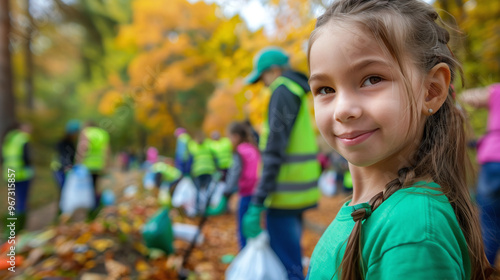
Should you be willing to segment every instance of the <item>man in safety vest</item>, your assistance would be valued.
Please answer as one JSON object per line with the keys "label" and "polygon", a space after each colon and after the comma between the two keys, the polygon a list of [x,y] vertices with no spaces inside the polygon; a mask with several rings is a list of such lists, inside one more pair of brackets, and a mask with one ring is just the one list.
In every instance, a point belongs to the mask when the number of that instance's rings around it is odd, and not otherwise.
{"label": "man in safety vest", "polygon": [[151,166],[151,170],[155,175],[155,184],[158,189],[163,183],[168,184],[169,187],[172,188],[180,181],[183,176],[181,171],[172,165],[168,159],[158,161]]}
{"label": "man in safety vest", "polygon": [[221,171],[222,174],[221,181],[225,181],[226,174],[232,163],[232,159],[233,149],[230,139],[226,137],[220,137],[220,133],[216,131],[215,131],[210,134],[212,139],[210,147],[215,160],[217,169]]}
{"label": "man in safety vest", "polygon": [[306,96],[310,90],[307,77],[303,74],[292,70],[289,66],[289,57],[282,49],[275,47],[269,47],[260,51],[254,59],[254,68],[251,74],[246,78],[248,83],[254,83],[261,81],[270,89],[272,93],[264,123],[261,133],[259,147],[262,152],[263,167],[261,180],[252,198],[251,204],[243,219],[243,232],[247,238],[253,238],[261,232],[261,213],[266,210],[267,231],[270,237],[270,245],[285,266],[290,279],[304,279],[303,270],[301,262],[302,258],[300,242],[302,229],[302,215],[305,210],[316,206],[320,196],[317,182],[320,175],[320,165],[317,159],[318,147],[309,112],[309,108]]}
{"label": "man in safety vest", "polygon": [[177,185],[183,177],[182,173],[180,170],[173,166],[174,161],[170,158],[160,157],[159,161],[155,163],[151,166],[150,170],[154,175],[154,180],[156,188],[154,190],[157,194],[160,205],[171,207],[171,199]]}
{"label": "man in safety vest", "polygon": [[205,138],[201,132],[197,135],[196,140],[190,140],[188,144],[189,153],[193,156],[193,162],[191,170],[191,175],[197,189],[196,206],[197,214],[201,214],[204,208],[200,203],[200,193],[202,192],[206,193],[209,185],[212,179],[212,176],[216,170],[215,164],[210,148],[210,140]]}
{"label": "man in safety vest", "polygon": [[15,223],[16,232],[23,229],[26,221],[26,216],[29,190],[31,181],[34,176],[34,172],[31,165],[30,154],[30,143],[31,126],[27,124],[13,126],[6,135],[3,142],[2,152],[3,158],[3,179],[7,182],[8,192],[8,206],[13,206],[8,211],[8,217],[13,218],[17,218]]}
{"label": "man in safety vest", "polygon": [[100,193],[97,188],[97,183],[100,176],[104,173],[105,169],[109,164],[110,151],[109,142],[109,136],[108,132],[101,128],[96,126],[93,122],[87,122],[84,129],[82,130],[78,141],[77,152],[77,161],[87,167],[92,176],[92,180],[95,193],[95,210],[98,208],[100,199]]}

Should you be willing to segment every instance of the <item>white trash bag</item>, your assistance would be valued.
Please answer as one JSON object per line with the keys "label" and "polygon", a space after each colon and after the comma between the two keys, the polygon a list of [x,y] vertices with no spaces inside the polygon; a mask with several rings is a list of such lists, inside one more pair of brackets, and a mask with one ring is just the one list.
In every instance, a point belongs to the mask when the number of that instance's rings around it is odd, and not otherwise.
{"label": "white trash bag", "polygon": [[264,231],[255,238],[247,240],[247,244],[240,253],[239,253],[225,272],[226,280],[287,280],[288,276],[285,268],[280,260],[271,248],[269,244],[269,235]]}
{"label": "white trash bag", "polygon": [[[210,206],[214,208],[218,206],[224,194],[224,191],[226,187],[226,183],[221,181],[217,182],[212,181],[209,186],[209,190],[206,195],[207,195],[212,192],[212,195],[210,201]],[[205,205],[206,203],[206,198],[205,200]]]}
{"label": "white trash bag", "polygon": [[149,172],[146,172],[143,178],[143,187],[148,190],[150,190],[154,189],[155,185],[155,173],[153,172],[147,171]]}
{"label": "white trash bag", "polygon": [[191,178],[187,177],[183,177],[180,181],[175,188],[172,198],[172,206],[178,208],[183,208],[190,217],[196,215],[196,197],[197,191],[194,183]]}
{"label": "white trash bag", "polygon": [[331,170],[325,170],[321,175],[318,181],[318,183],[320,190],[324,195],[328,196],[332,196],[336,194],[337,192],[336,183],[335,179],[336,175],[335,171]]}
{"label": "white trash bag", "polygon": [[87,168],[82,165],[76,165],[69,171],[61,193],[60,202],[60,206],[62,213],[71,215],[76,210],[80,208],[93,209],[95,205],[95,198],[92,178]]}
{"label": "white trash bag", "polygon": [[195,225],[186,224],[178,223],[174,223],[172,227],[173,229],[173,234],[175,239],[178,239],[183,240],[187,242],[192,242],[196,235],[197,234],[199,235],[198,236],[196,240],[196,245],[201,245],[204,241],[204,237],[203,233],[199,233],[199,227]]}

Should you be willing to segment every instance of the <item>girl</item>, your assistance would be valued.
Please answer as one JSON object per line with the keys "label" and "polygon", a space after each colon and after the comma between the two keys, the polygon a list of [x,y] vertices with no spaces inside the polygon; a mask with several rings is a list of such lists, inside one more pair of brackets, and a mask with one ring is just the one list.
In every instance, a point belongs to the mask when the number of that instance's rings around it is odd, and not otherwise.
{"label": "girl", "polygon": [[225,197],[229,197],[233,189],[238,188],[240,197],[238,211],[238,231],[240,250],[246,245],[246,239],[243,234],[242,229],[242,219],[245,213],[247,212],[252,195],[258,181],[258,169],[261,162],[261,158],[255,143],[249,127],[245,123],[235,122],[228,127],[228,134],[234,148],[233,159],[233,163],[230,169],[229,169],[226,181],[228,189],[225,192]]}
{"label": "girl", "polygon": [[490,273],[483,248],[477,212],[471,202],[467,187],[469,160],[466,153],[463,115],[455,108],[450,87],[459,66],[448,46],[449,33],[435,22],[439,17],[431,6],[419,0],[341,0],[333,3],[318,20],[310,39],[308,54],[310,73],[310,85],[313,93],[317,124],[322,135],[333,148],[348,160],[354,188],[352,199],[344,205],[315,248],[308,274],[309,279],[483,279]]}

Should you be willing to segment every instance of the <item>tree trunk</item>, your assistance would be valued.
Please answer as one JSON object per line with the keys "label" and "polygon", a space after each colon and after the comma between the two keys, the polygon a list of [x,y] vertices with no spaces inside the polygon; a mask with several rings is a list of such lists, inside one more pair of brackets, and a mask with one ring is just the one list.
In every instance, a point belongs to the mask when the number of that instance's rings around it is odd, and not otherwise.
{"label": "tree trunk", "polygon": [[26,106],[29,111],[33,111],[34,107],[34,97],[33,74],[34,66],[33,59],[33,55],[31,49],[34,24],[33,19],[30,13],[30,0],[26,0],[26,15],[28,19],[28,25],[26,29],[25,52],[26,74],[25,86],[26,96]]}
{"label": "tree trunk", "polygon": [[15,103],[13,91],[12,80],[11,55],[9,47],[10,43],[10,20],[9,13],[10,9],[9,4],[9,0],[0,0],[0,147],[3,142],[3,139],[7,129],[14,124],[16,119],[15,114]]}

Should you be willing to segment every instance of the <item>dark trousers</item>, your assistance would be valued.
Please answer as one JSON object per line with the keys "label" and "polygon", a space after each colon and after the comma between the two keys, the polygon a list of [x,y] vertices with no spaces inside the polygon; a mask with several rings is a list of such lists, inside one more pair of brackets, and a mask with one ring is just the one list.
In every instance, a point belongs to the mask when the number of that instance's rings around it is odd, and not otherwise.
{"label": "dark trousers", "polygon": [[246,244],[246,239],[243,234],[242,227],[242,222],[244,214],[247,212],[252,196],[250,195],[248,196],[244,196],[240,197],[238,211],[238,217],[237,215],[238,221],[238,236],[239,240],[240,250],[247,245]]}
{"label": "dark trousers", "polygon": [[500,249],[500,163],[487,163],[482,165],[479,177],[477,193],[477,201],[480,212],[480,219],[486,255],[491,265],[495,264],[497,254]]}
{"label": "dark trousers", "polygon": [[94,190],[95,198],[95,204],[94,209],[98,208],[100,203],[100,193],[98,193],[97,188],[97,183],[100,176],[100,175],[101,174],[92,172],[91,174],[92,178],[92,182]]}
{"label": "dark trousers", "polygon": [[15,182],[15,211],[16,215],[19,214],[24,214],[27,212],[27,208],[29,193],[29,191],[31,180],[28,180],[24,181],[19,181]]}
{"label": "dark trousers", "polygon": [[270,214],[268,210],[266,217],[267,229],[269,234],[271,247],[283,264],[287,272],[289,280],[304,280],[302,262],[302,253],[300,241],[301,241],[302,229],[302,213],[298,214],[285,215],[281,214]]}

